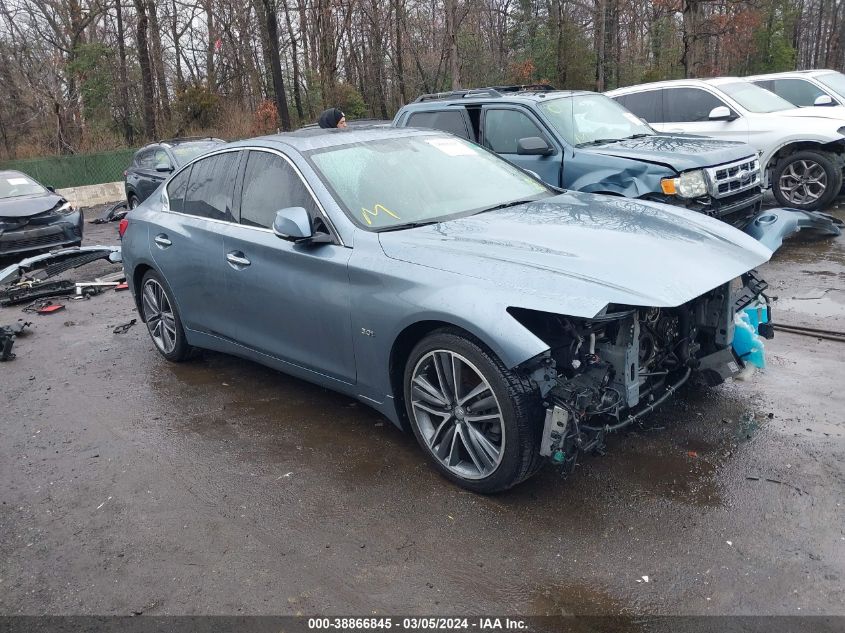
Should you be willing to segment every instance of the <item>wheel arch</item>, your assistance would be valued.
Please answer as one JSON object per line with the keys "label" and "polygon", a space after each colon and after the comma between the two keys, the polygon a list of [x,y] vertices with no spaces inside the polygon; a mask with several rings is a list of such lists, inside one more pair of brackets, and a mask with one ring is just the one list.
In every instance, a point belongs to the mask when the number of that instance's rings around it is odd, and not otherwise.
{"label": "wheel arch", "polygon": [[144,322],[144,316],[141,301],[140,287],[144,276],[149,270],[155,270],[152,266],[144,262],[142,262],[134,267],[131,277],[132,291],[137,311],[142,322]]}
{"label": "wheel arch", "polygon": [[764,170],[769,173],[773,170],[779,161],[791,154],[801,151],[815,151],[833,155],[841,168],[845,165],[845,142],[840,141],[836,141],[824,143],[819,141],[800,140],[798,141],[790,141],[780,146],[770,154]]}

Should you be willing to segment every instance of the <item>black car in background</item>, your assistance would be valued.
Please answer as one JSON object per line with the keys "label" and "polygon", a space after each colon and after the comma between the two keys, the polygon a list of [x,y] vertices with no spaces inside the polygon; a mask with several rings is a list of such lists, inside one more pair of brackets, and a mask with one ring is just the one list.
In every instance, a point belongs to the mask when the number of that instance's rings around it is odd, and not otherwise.
{"label": "black car in background", "polygon": [[173,171],[200,155],[224,143],[221,139],[209,137],[204,138],[188,137],[165,140],[147,145],[136,152],[130,165],[124,173],[126,196],[129,208],[134,208],[148,197]]}
{"label": "black car in background", "polygon": [[0,172],[0,257],[26,252],[53,248],[59,246],[79,246],[82,240],[83,230],[83,216],[65,198],[54,192],[51,187],[45,187],[24,173],[9,170]]}

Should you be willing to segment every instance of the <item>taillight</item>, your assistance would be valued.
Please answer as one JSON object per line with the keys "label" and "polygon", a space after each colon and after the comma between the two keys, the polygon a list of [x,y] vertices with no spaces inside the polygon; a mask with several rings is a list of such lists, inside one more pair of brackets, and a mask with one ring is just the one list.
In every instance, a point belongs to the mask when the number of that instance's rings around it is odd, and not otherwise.
{"label": "taillight", "polygon": [[118,229],[119,235],[122,239],[128,227],[129,222],[127,218],[124,218],[120,220],[120,221]]}

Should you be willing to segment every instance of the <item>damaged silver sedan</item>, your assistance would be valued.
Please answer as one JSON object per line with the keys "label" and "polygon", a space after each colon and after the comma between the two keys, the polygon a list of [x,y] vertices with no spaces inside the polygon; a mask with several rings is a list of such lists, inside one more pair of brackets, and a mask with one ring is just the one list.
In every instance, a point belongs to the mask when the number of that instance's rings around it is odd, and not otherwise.
{"label": "damaged silver sedan", "polygon": [[[715,385],[741,371],[747,354],[733,348],[736,314],[759,302],[766,285],[752,270],[772,256],[767,247],[724,223],[678,207],[582,193],[560,193],[478,146],[434,131],[360,127],[348,130],[311,130],[232,143],[184,167],[122,222],[124,266],[141,315],[159,352],[170,361],[185,360],[194,346],[245,357],[358,398],[414,434],[438,470],[462,486],[482,494],[506,489],[530,477],[548,460],[571,469],[579,453],[601,448],[606,434],[641,419],[671,395],[696,371]],[[763,334],[764,317],[753,324]]]}

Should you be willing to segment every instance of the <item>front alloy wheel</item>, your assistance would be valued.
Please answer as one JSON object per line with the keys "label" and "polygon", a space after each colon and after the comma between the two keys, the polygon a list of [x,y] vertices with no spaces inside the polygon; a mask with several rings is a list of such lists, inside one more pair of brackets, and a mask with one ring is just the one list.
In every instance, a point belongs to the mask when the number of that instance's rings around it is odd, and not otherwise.
{"label": "front alloy wheel", "polygon": [[468,479],[480,479],[490,475],[501,462],[505,440],[504,425],[500,406],[489,384],[478,369],[468,360],[457,352],[442,349],[429,352],[419,360],[414,370],[412,381],[412,409],[416,425],[433,456],[449,471],[460,477]]}
{"label": "front alloy wheel", "polygon": [[512,487],[534,474],[543,463],[538,451],[543,422],[543,412],[538,389],[514,370],[507,368],[493,352],[472,336],[460,330],[445,328],[433,332],[421,340],[410,353],[405,365],[403,388],[404,404],[410,426],[417,440],[442,474],[463,487],[475,492],[492,493]]}
{"label": "front alloy wheel", "polygon": [[773,174],[773,193],[780,204],[805,210],[818,210],[826,208],[838,193],[842,185],[842,173],[838,166],[824,154],[811,151],[801,151],[788,156],[779,163]]}

